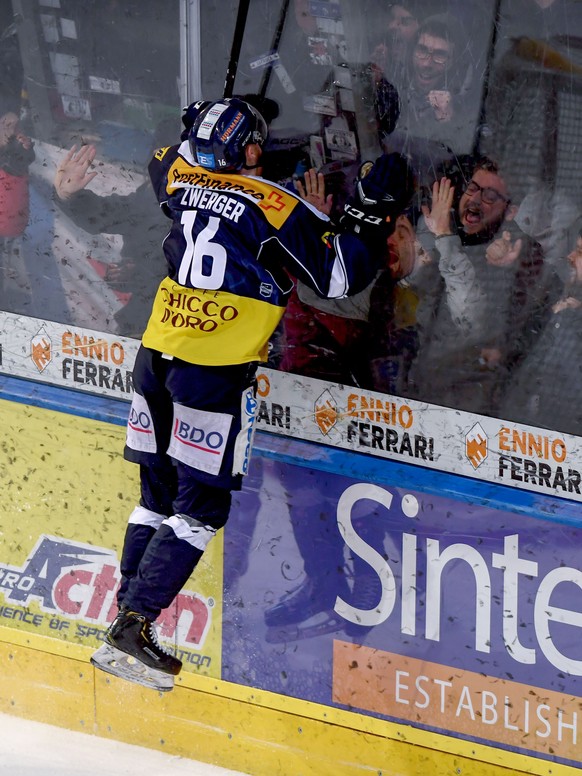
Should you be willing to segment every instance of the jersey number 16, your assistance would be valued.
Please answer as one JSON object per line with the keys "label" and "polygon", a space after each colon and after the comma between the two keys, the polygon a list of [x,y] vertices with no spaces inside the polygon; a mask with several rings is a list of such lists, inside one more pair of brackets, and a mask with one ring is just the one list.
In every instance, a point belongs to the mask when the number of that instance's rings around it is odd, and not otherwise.
{"label": "jersey number 16", "polygon": [[181,219],[186,246],[180,265],[178,275],[178,282],[183,285],[201,289],[216,290],[222,286],[225,276],[227,260],[227,252],[221,244],[213,241],[220,225],[220,219],[215,216],[209,216],[207,224],[195,238],[192,231],[198,211],[183,211]]}

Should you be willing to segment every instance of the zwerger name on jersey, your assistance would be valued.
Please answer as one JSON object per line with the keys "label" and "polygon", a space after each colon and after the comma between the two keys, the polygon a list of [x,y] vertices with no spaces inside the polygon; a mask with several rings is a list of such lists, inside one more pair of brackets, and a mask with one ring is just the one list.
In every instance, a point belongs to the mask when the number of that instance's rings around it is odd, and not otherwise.
{"label": "zwerger name on jersey", "polygon": [[189,188],[184,193],[179,204],[186,208],[198,208],[211,211],[237,223],[240,217],[245,211],[245,205],[239,202],[235,199],[226,195],[201,188]]}

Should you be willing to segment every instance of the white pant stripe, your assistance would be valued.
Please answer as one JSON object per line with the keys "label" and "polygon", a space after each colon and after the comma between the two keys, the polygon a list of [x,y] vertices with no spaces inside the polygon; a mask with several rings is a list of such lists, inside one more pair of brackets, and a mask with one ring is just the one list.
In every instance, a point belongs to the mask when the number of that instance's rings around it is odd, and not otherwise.
{"label": "white pant stripe", "polygon": [[140,506],[136,506],[130,516],[128,522],[131,524],[139,524],[154,527],[157,531],[164,519],[166,519],[166,515],[159,514]]}
{"label": "white pant stripe", "polygon": [[210,541],[216,533],[216,529],[202,524],[197,526],[193,526],[180,515],[173,515],[165,520],[164,524],[169,526],[174,532],[178,539],[184,540],[192,546],[203,552]]}

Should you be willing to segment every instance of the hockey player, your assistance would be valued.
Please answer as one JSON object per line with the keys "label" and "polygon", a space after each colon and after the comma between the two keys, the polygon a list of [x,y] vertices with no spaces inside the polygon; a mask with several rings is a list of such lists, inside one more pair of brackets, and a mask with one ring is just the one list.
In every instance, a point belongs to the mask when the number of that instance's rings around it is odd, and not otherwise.
{"label": "hockey player", "polygon": [[121,560],[122,580],[118,595],[119,613],[107,632],[105,643],[92,657],[93,665],[115,675],[162,691],[171,690],[182,663],[159,644],[153,622],[170,605],[192,573],[210,540],[227,521],[233,490],[240,489],[249,461],[256,403],[253,382],[257,363],[266,360],[268,340],[279,323],[293,285],[291,277],[298,278],[323,297],[338,298],[360,291],[372,280],[386,255],[386,240],[410,195],[410,174],[404,160],[396,155],[381,157],[368,175],[359,181],[355,197],[347,204],[340,228],[297,195],[258,176],[267,130],[263,117],[249,103],[233,98],[204,104],[185,140],[179,145],[158,149],[149,165],[150,178],[163,211],[172,221],[163,246],[169,272],[159,287],[134,368],[134,393],[127,429],[125,458],[140,465],[141,499],[129,518]]}

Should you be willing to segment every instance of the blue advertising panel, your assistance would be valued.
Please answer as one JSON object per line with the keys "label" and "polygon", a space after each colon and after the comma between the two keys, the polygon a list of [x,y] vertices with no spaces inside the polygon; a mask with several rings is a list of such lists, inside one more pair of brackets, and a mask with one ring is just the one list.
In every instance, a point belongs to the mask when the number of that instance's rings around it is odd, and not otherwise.
{"label": "blue advertising panel", "polygon": [[311,468],[306,461],[255,456],[245,488],[238,497],[225,533],[225,587],[222,678],[229,681],[536,756],[571,765],[582,764],[579,734],[582,700],[582,566],[579,558],[580,528],[552,520],[435,495],[399,485],[400,480],[382,482]]}

